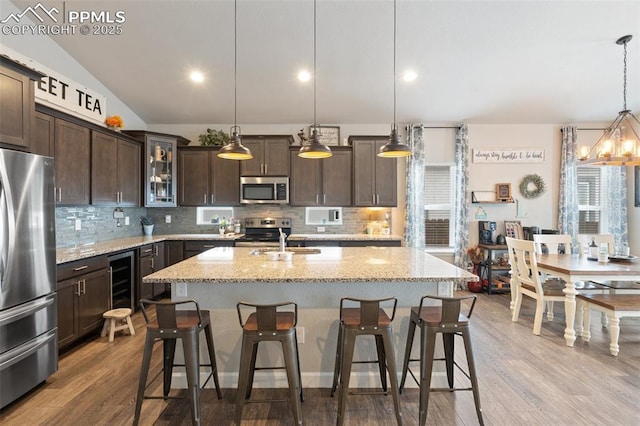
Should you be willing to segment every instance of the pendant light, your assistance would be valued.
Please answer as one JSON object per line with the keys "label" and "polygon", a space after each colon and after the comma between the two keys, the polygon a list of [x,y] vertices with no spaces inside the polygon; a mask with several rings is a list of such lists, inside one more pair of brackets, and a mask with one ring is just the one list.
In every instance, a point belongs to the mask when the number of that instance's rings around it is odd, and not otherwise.
{"label": "pendant light", "polygon": [[626,97],[627,89],[627,44],[632,40],[632,35],[627,35],[617,39],[616,44],[624,46],[623,99],[623,110],[619,112],[616,118],[593,147],[585,146],[580,147],[579,155],[579,165],[640,165],[640,139],[638,135],[639,130],[634,129],[634,126],[640,125],[640,121],[635,117],[627,107]]}
{"label": "pendant light", "polygon": [[303,158],[318,159],[331,157],[333,155],[329,147],[320,142],[318,132],[318,126],[316,118],[316,82],[317,78],[316,67],[316,0],[314,0],[314,42],[313,53],[314,57],[313,70],[313,109],[314,119],[311,133],[309,143],[302,146],[298,152],[298,156]]}
{"label": "pendant light", "polygon": [[241,131],[240,126],[237,125],[237,0],[235,0],[234,3],[234,126],[230,127],[231,141],[220,149],[217,156],[223,159],[236,160],[248,160],[253,158],[250,150],[241,144]]}
{"label": "pendant light", "polygon": [[379,149],[377,156],[387,158],[406,157],[412,155],[411,149],[406,145],[401,142],[396,123],[396,0],[394,0],[393,49],[393,123],[389,141]]}

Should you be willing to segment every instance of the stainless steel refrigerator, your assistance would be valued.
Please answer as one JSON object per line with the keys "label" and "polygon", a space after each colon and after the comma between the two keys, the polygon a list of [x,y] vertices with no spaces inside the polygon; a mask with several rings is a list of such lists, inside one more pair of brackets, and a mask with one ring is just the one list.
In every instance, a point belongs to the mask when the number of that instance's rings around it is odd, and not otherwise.
{"label": "stainless steel refrigerator", "polygon": [[57,350],[57,323],[54,194],[54,162],[52,158],[3,149],[0,149],[0,408],[4,407],[42,382],[57,370],[58,359]]}

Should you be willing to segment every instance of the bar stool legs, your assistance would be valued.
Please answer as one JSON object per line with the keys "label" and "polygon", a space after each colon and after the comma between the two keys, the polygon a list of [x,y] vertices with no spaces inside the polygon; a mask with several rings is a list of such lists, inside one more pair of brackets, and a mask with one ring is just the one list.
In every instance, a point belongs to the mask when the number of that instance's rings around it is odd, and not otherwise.
{"label": "bar stool legs", "polygon": [[[342,298],[340,309],[340,319],[333,384],[331,393],[332,397],[338,387],[338,402],[337,425],[342,426],[345,421],[345,412],[354,354],[356,338],[360,335],[371,335],[375,337],[377,357],[377,361],[359,361],[355,363],[377,363],[380,374],[382,389],[382,393],[387,393],[387,385],[386,374],[389,373],[390,389],[393,400],[396,419],[399,426],[403,424],[399,400],[396,363],[394,354],[391,322],[395,314],[395,309],[397,302],[395,298],[376,300],[367,300]],[[392,300],[394,304],[391,319],[380,307],[380,303]],[[344,301],[361,303],[359,308],[343,308]]]}
{"label": "bar stool legs", "polygon": [[[477,378],[469,328],[469,321],[475,302],[475,296],[452,298],[447,298],[435,296],[424,296],[421,300],[419,307],[412,308],[409,326],[400,387],[400,393],[403,390],[408,372],[420,386],[419,423],[422,426],[426,424],[430,392],[472,390],[477,417],[480,425],[484,425],[480,402]],[[448,388],[431,388],[431,382],[434,360],[445,360]],[[409,368],[409,362],[419,361],[410,357],[416,326],[420,327],[420,378],[419,382]],[[455,344],[455,335],[459,335],[463,339],[468,366],[468,373],[461,369],[454,360]],[[458,367],[471,382],[471,388],[454,388],[454,367]],[[442,333],[445,358],[434,358],[437,333]],[[460,300],[474,299],[466,316],[460,313]],[[442,300],[442,307],[423,307],[424,298]]]}
{"label": "bar stool legs", "polygon": [[[187,382],[187,392],[191,410],[191,420],[194,425],[200,425],[200,401],[201,389],[200,385],[199,332],[204,331],[209,354],[211,371],[204,385],[213,377],[216,388],[218,399],[222,397],[219,385],[212,330],[208,311],[201,311],[195,301],[171,302],[159,302],[142,300],[140,304],[147,324],[147,331],[137,395],[134,419],[134,424],[139,424],[143,399],[174,399],[169,396],[175,355],[176,340],[181,338],[184,355],[184,366],[186,370]],[[163,342],[163,396],[157,396],[145,395],[150,364],[154,345],[158,340]],[[156,305],[157,320],[151,322],[145,310],[145,305]],[[193,311],[185,310],[176,311],[176,305],[191,303],[197,308]]]}
{"label": "bar stool legs", "polygon": [[[289,302],[273,305],[257,305],[240,302],[237,307],[240,322],[243,332],[235,413],[235,424],[240,426],[244,405],[250,402],[267,402],[263,400],[250,401],[253,384],[255,370],[281,369],[281,367],[255,367],[259,342],[266,341],[279,341],[282,347],[283,355],[289,390],[289,400],[292,406],[293,415],[295,424],[302,424],[301,403],[304,399],[302,389],[297,336],[295,327],[297,320],[297,304]],[[240,310],[247,307],[257,309],[244,321]],[[295,312],[278,312],[276,308],[288,305],[295,305]]]}

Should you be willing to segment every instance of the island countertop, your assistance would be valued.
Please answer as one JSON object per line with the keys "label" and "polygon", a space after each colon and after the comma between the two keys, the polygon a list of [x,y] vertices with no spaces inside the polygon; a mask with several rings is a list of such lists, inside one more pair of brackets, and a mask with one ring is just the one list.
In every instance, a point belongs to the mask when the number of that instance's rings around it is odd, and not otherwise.
{"label": "island countertop", "polygon": [[252,248],[238,247],[217,247],[179,263],[144,277],[143,283],[243,283],[266,282],[325,283],[340,282],[452,282],[479,281],[477,276],[433,256],[420,249],[408,247],[322,247],[316,250],[320,253],[304,254],[305,250],[292,248],[288,249],[294,252],[291,261],[271,260],[264,254]]}
{"label": "island countertop", "polygon": [[341,234],[319,233],[314,234],[292,234],[287,237],[287,241],[293,242],[294,241],[334,241],[332,240],[341,241],[402,241],[404,237],[396,235],[372,234]]}

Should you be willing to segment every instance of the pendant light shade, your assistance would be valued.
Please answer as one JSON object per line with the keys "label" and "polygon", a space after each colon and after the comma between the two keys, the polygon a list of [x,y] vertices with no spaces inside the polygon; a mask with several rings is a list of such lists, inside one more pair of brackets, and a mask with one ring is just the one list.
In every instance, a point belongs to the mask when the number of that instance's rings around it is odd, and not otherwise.
{"label": "pendant light shade", "polygon": [[220,149],[217,155],[219,158],[233,160],[248,160],[253,158],[251,151],[242,144],[241,139],[241,131],[240,126],[237,125],[237,0],[235,0],[234,3],[234,126],[230,128],[231,141]]}
{"label": "pendant light shade", "polygon": [[333,154],[330,148],[320,142],[317,128],[316,111],[316,62],[316,0],[314,0],[314,34],[313,38],[314,42],[313,54],[314,58],[313,70],[313,102],[314,122],[313,129],[310,136],[308,144],[303,144],[298,153],[298,156],[302,158],[315,159],[330,158]]}
{"label": "pendant light shade", "polygon": [[412,152],[410,148],[401,142],[396,123],[396,0],[394,0],[393,35],[393,123],[392,130],[390,135],[389,142],[382,146],[379,150],[377,156],[387,158],[394,158],[411,156]]}
{"label": "pendant light shade", "polygon": [[222,147],[219,151],[217,155],[220,158],[234,160],[248,160],[253,158],[253,157],[249,149],[242,145],[241,140],[240,130],[239,126],[233,126],[230,131],[232,135],[231,140],[228,144]]}
{"label": "pendant light shade", "polygon": [[589,146],[584,146],[580,147],[578,155],[580,165],[594,165],[598,166],[607,165],[640,165],[640,139],[638,135],[640,131],[640,122],[631,112],[627,107],[626,97],[627,87],[627,45],[632,39],[632,35],[627,35],[617,39],[616,44],[624,46],[623,101],[623,110],[621,110],[616,118],[593,147]]}
{"label": "pendant light shade", "polygon": [[302,146],[299,151],[298,156],[304,158],[316,159],[323,158],[328,158],[333,155],[329,147],[321,143],[318,136],[317,129],[314,127],[308,144]]}

